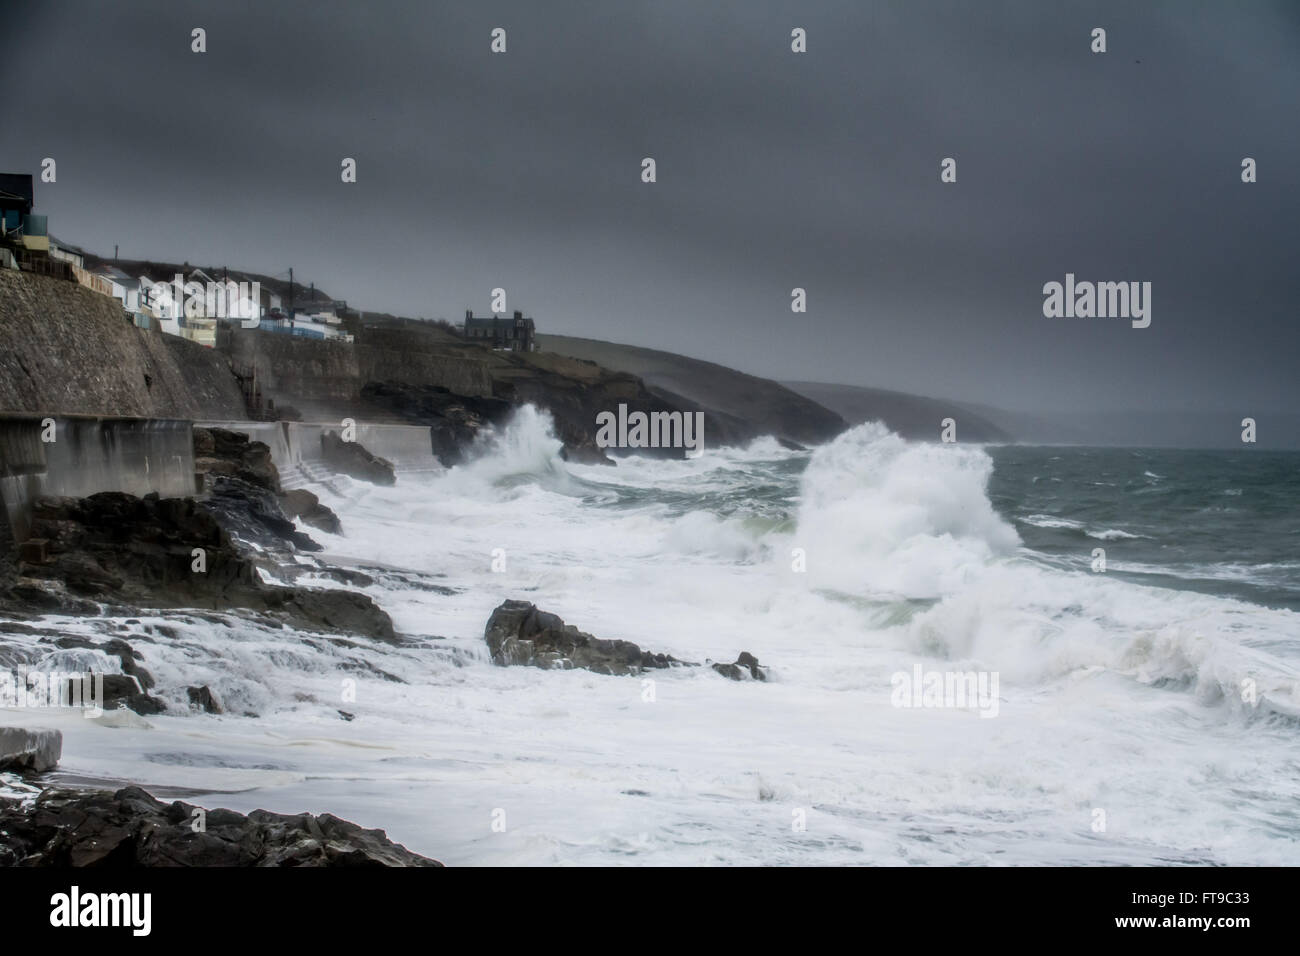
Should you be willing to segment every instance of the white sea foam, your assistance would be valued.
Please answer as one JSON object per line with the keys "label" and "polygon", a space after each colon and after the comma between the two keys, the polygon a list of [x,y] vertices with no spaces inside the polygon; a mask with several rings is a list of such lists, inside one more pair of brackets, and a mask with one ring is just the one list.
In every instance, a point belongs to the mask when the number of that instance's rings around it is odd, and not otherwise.
{"label": "white sea foam", "polygon": [[[330,560],[402,570],[366,589],[414,642],[402,648],[332,641],[233,618],[226,624],[176,614],[141,621],[175,631],[137,644],[169,704],[184,707],[184,686],[207,683],[227,706],[226,716],[156,716],[129,727],[42,713],[65,733],[63,768],[74,774],[199,790],[190,800],[212,806],[337,812],[449,863],[1297,863],[1295,721],[1265,716],[1297,708],[1296,615],[1200,594],[1139,587],[1105,576],[1053,569],[1024,558],[1016,531],[994,511],[984,490],[993,464],[981,449],[906,443],[877,425],[859,426],[808,456],[766,442],[685,461],[626,459],[616,468],[565,464],[545,416],[526,409],[464,465],[381,488],[341,478],[313,489],[342,517],[344,536],[320,536]],[[483,648],[483,623],[505,597],[531,600],[587,631],[694,661],[729,660],[745,649],[771,667],[771,683],[732,683],[705,667],[653,673],[653,703],[641,679],[490,665]],[[959,710],[899,709],[890,705],[890,674],[920,663],[928,670],[992,670],[1002,675],[997,719]],[[49,620],[77,633],[108,636],[111,619]],[[1252,680],[1262,707],[1242,701],[1242,680]],[[1107,810],[1108,832],[1091,831],[1096,807]],[[506,833],[492,832],[493,810],[505,810]],[[37,636],[13,639],[39,657]],[[806,813],[806,832],[790,826],[797,810]],[[772,516],[790,498],[791,521]],[[761,503],[747,489],[772,488]],[[491,570],[499,548],[506,570]]]}

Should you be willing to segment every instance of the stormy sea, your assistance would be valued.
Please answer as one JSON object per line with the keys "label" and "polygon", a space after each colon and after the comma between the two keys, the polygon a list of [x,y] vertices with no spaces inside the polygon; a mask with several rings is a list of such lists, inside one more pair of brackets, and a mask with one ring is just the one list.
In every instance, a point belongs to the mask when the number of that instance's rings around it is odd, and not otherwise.
{"label": "stormy sea", "polygon": [[[870,422],[808,452],[766,439],[684,460],[622,459],[615,468],[566,462],[548,416],[526,406],[454,468],[403,475],[389,488],[318,470],[283,474],[338,513],[345,535],[312,531],[329,563],[366,572],[366,591],[408,641],[391,645],[308,635],[236,615],[172,613],[135,617],[129,629],[155,638],[137,645],[165,700],[185,685],[206,684],[224,703],[222,715],[46,712],[41,721],[65,734],[58,780],[78,785],[136,782],[158,796],[241,810],[332,812],[450,864],[1296,864],[1300,816],[1300,521],[1300,454],[911,443]],[[747,650],[767,668],[767,680],[729,681],[709,667],[675,667],[634,676],[492,664],[484,638],[485,621],[504,599],[525,600],[600,638],[623,639],[685,661],[731,661]],[[898,696],[898,674],[969,671],[997,676],[995,700],[932,708]],[[4,642],[44,670],[120,670],[112,654],[75,646],[32,658],[38,638],[16,632]],[[40,625],[104,642],[123,628],[120,618],[47,616]]]}

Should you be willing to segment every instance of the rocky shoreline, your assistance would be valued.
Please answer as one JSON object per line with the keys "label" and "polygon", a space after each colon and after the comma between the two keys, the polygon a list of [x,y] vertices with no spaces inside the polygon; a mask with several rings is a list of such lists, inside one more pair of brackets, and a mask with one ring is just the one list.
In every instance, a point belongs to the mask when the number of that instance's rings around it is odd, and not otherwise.
{"label": "rocky shoreline", "polygon": [[[30,537],[18,555],[13,582],[0,596],[8,630],[42,630],[37,622],[44,613],[128,617],[159,609],[205,609],[250,614],[300,630],[394,643],[401,640],[387,614],[359,591],[265,584],[258,569],[268,569],[283,579],[309,568],[351,583],[368,583],[364,573],[299,562],[322,547],[295,527],[293,516],[336,535],[342,530],[338,517],[306,490],[284,492],[268,447],[244,434],[216,428],[194,428],[195,461],[204,488],[193,497],[168,499],[106,491],[83,498],[40,497],[34,501]],[[382,831],[367,830],[327,814],[288,816],[257,811],[246,816],[226,810],[204,811],[183,803],[164,804],[137,787],[111,792],[40,788],[43,775],[57,767],[63,744],[59,730],[0,727],[0,769],[16,786],[0,787],[0,866],[441,866],[388,840]],[[104,675],[100,706],[148,715],[166,712],[166,703],[151,694],[157,682],[130,636],[98,641],[77,635],[51,633],[41,640],[61,649],[92,649],[118,659],[122,673]],[[222,704],[209,687],[184,687],[191,712],[222,713]],[[192,826],[203,817],[205,830]]]}
{"label": "rocky shoreline", "polygon": [[[280,505],[285,498],[267,446],[240,433],[195,428],[196,465],[203,476],[204,493],[188,498],[139,497],[119,492],[103,492],[83,498],[41,497],[34,500],[31,536],[20,553],[15,582],[0,597],[0,609],[21,617],[46,613],[101,614],[109,611],[128,616],[150,609],[190,608],[251,611],[308,631],[346,634],[389,642],[399,641],[389,616],[363,593],[340,589],[318,589],[264,583],[259,568],[285,579],[326,567],[296,560],[300,555],[321,550],[321,546],[297,528]],[[289,499],[319,522],[338,526],[338,517],[305,494]],[[336,576],[346,581],[348,573],[336,568]]]}
{"label": "rocky shoreline", "polygon": [[[156,611],[215,612],[214,624],[240,617],[332,640],[403,644],[388,614],[358,589],[374,580],[362,570],[334,567],[313,556],[323,548],[293,520],[334,535],[345,532],[340,518],[305,489],[284,491],[268,446],[239,431],[197,426],[193,431],[196,492],[182,499],[104,491],[81,498],[41,496],[32,503],[31,535],[18,552],[11,583],[0,592],[1,631],[37,636],[39,645],[66,651],[92,651],[116,660],[121,673],[104,673],[100,704],[106,712],[123,709],[144,716],[158,714],[221,714],[226,710],[219,696],[205,684],[161,687],[147,660],[148,648],[174,629],[155,625],[145,634],[130,629],[136,618]],[[68,790],[42,783],[61,757],[62,737],[58,730],[0,728],[0,783],[0,866],[246,865],[251,866],[442,865],[392,844],[384,835],[326,815],[243,814],[160,802],[138,787],[108,791]],[[708,666],[730,680],[768,680],[768,669],[744,651],[735,663],[687,662],[624,641],[596,638],[528,602],[505,600],[488,619],[483,638],[492,663],[625,676],[670,668]],[[473,436],[509,410],[509,403],[467,405],[436,390],[395,392],[423,416],[443,416],[446,461],[454,463]],[[337,469],[380,485],[394,481],[392,465],[332,433],[324,433],[321,446]],[[96,638],[51,630],[40,619],[47,614],[125,619],[114,634]],[[295,583],[304,576],[329,577],[341,587],[319,588]],[[190,827],[195,815],[206,815],[207,832]],[[10,654],[10,665],[30,662]]]}
{"label": "rocky shoreline", "polygon": [[247,815],[224,809],[205,809],[178,801],[166,805],[137,786],[110,792],[47,788],[31,801],[0,799],[0,866],[125,868],[130,867],[442,867],[439,862],[414,853],[388,839],[383,830],[368,830],[329,814],[278,814],[258,809]]}

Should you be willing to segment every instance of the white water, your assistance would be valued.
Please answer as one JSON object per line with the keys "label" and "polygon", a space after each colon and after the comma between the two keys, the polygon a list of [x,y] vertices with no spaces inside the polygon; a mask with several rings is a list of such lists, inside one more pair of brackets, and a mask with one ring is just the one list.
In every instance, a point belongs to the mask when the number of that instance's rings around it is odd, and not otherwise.
{"label": "white water", "polygon": [[[415,644],[401,649],[335,643],[248,624],[146,619],[178,628],[180,637],[135,644],[171,702],[182,706],[184,685],[208,683],[227,706],[227,716],[85,718],[46,710],[38,723],[65,730],[64,773],[199,791],[184,798],[203,805],[338,813],[450,864],[951,863],[1300,863],[1296,722],[1276,714],[1298,711],[1295,614],[1192,593],[1145,589],[1096,575],[1052,570],[1033,560],[984,495],[991,462],[979,449],[905,443],[876,426],[861,426],[808,457],[765,442],[688,461],[623,460],[617,469],[564,464],[544,418],[528,410],[470,465],[380,488],[336,477],[318,493],[341,515],[346,537],[313,533],[334,561],[417,571],[454,594],[410,588],[395,580],[367,589]],[[641,679],[491,666],[481,636],[490,610],[507,597],[531,600],[584,630],[690,660],[730,660],[746,649],[772,668],[770,683],[734,683],[703,667],[653,673],[653,703]],[[975,710],[894,708],[889,676],[919,663],[929,670],[994,670],[1001,676],[998,717],[983,720]],[[71,651],[46,657],[44,667],[105,666],[107,659]],[[65,629],[100,634],[109,621],[59,620]],[[1241,679],[1255,679],[1262,706],[1241,702]],[[32,713],[8,711],[0,721],[33,725]],[[505,549],[506,572],[491,571],[493,549]],[[341,700],[344,679],[357,681],[356,702]],[[804,549],[807,572],[792,571],[794,548]],[[493,811],[504,810],[505,832],[493,832]]]}

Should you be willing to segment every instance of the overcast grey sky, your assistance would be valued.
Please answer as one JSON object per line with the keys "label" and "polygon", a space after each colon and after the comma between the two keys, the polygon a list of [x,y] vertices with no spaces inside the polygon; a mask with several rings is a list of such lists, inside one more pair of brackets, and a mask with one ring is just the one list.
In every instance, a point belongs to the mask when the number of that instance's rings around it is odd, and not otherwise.
{"label": "overcast grey sky", "polygon": [[[37,207],[56,236],[108,254],[220,264],[275,274],[289,269],[363,309],[452,318],[487,311],[494,286],[546,330],[664,348],[771,377],[879,386],[1033,411],[1075,408],[1240,409],[1242,415],[1295,408],[1300,352],[1300,3],[1155,3],[713,2],[188,2],[56,3],[7,6],[0,106],[0,171],[38,173],[44,156],[57,159],[57,184],[37,184]],[[1070,272],[1082,279],[1151,281],[1152,326],[1137,330],[1121,319],[1044,318],[1042,285]],[[790,312],[790,289],[807,288],[808,313]],[[358,182],[340,182],[341,158],[357,158]],[[1259,182],[1241,183],[1241,159],[1257,159]],[[808,53],[790,51],[791,28],[806,28]],[[659,182],[641,183],[641,159],[655,157]],[[940,183],[942,158],[957,159],[957,183]],[[1092,28],[1107,29],[1107,53],[1090,52]],[[191,53],[191,28],[207,30],[207,53]],[[489,52],[494,27],[507,30],[507,53]]]}

